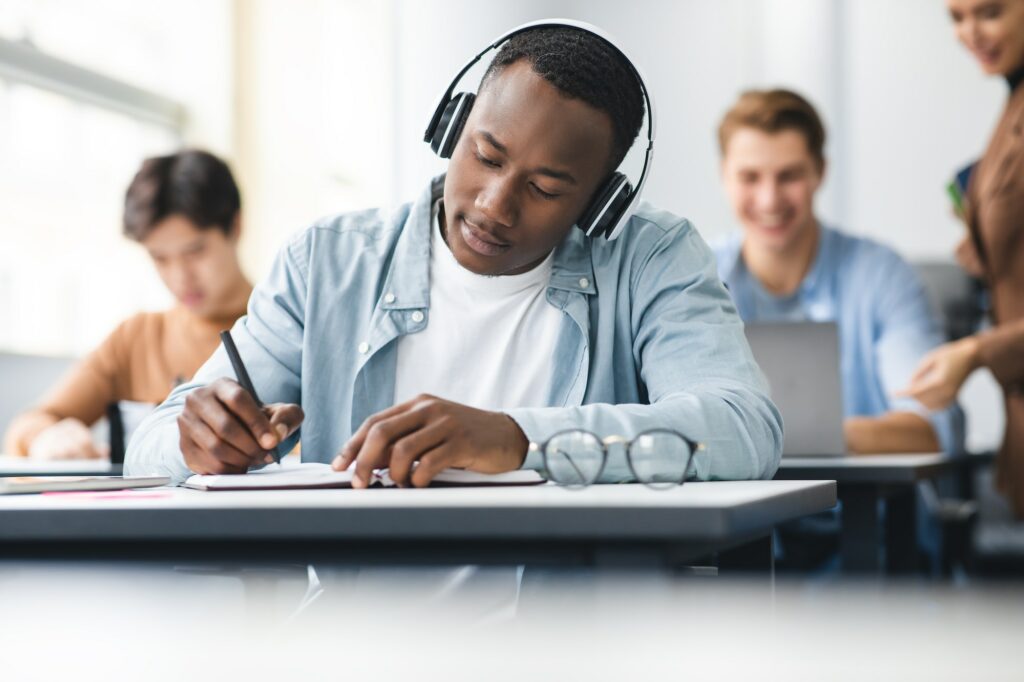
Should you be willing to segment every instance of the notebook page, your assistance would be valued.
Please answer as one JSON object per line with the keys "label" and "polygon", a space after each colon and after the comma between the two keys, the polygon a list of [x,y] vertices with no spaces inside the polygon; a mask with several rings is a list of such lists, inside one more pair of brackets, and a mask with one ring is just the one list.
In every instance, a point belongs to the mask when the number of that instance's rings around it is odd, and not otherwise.
{"label": "notebook page", "polygon": [[[460,469],[449,468],[442,471],[433,479],[432,485],[464,486],[513,485],[530,485],[544,483],[545,479],[533,470],[518,470],[495,474],[486,474]],[[386,484],[392,484],[387,476],[387,470],[383,470],[379,475]]]}
{"label": "notebook page", "polygon": [[[351,488],[352,469],[344,471],[334,471],[328,463],[304,463],[284,466],[273,464],[246,474],[206,475],[194,475],[185,481],[184,487],[207,490],[301,489],[306,488]],[[543,483],[544,479],[532,470],[521,470],[497,474],[485,474],[457,469],[446,469],[437,475],[432,484],[444,486],[531,485]],[[374,485],[385,487],[395,486],[385,469],[374,473]]]}
{"label": "notebook page", "polygon": [[288,489],[347,487],[351,487],[352,471],[334,471],[328,463],[305,463],[299,465],[283,466],[274,464],[243,474],[194,475],[185,480],[184,487],[206,490]]}

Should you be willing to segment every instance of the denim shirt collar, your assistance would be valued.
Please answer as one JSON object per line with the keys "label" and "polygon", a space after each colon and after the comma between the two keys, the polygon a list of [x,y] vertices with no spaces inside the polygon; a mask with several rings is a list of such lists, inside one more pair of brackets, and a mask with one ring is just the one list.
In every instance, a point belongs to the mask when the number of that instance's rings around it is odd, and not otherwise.
{"label": "denim shirt collar", "polygon": [[[396,243],[394,257],[386,278],[381,308],[385,310],[429,309],[430,231],[432,227],[432,209],[434,202],[443,196],[445,176],[441,175],[434,178],[413,204],[403,230]],[[590,295],[597,294],[596,290],[590,242],[580,229],[573,228],[555,251],[550,282],[547,288]]]}
{"label": "denim shirt collar", "polygon": [[574,226],[555,251],[551,279],[548,288],[575,292],[587,295],[595,295],[596,291],[590,240],[582,231]]}
{"label": "denim shirt collar", "polygon": [[386,310],[425,309],[429,307],[430,281],[429,277],[432,213],[433,200],[440,196],[443,189],[443,175],[433,180],[414,202],[395,246],[394,257],[386,277],[381,307]]}

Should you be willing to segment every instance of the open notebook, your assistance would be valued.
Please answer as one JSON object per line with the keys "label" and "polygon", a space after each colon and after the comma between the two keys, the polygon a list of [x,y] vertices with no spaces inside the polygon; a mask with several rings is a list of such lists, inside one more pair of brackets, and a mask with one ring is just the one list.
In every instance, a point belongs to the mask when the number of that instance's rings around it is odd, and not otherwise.
{"label": "open notebook", "polygon": [[[334,471],[328,463],[305,463],[291,466],[272,465],[244,474],[212,475],[192,475],[182,485],[188,488],[212,491],[332,488],[351,488],[352,471]],[[431,483],[431,487],[534,485],[544,483],[545,479],[533,470],[520,470],[498,474],[484,474],[458,469],[446,469],[438,474]],[[371,487],[395,487],[386,470],[375,471]]]}

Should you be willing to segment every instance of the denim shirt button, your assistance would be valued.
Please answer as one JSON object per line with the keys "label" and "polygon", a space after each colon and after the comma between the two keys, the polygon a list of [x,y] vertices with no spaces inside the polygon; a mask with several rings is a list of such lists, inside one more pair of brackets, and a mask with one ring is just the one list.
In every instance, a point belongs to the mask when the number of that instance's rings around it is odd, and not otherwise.
{"label": "denim shirt button", "polygon": [[586,289],[588,288],[590,283],[589,282],[588,278],[583,277],[585,278],[580,278],[578,283],[581,288]]}
{"label": "denim shirt button", "polygon": [[424,315],[422,311],[417,310],[412,313],[411,318],[413,322],[418,323],[422,322],[424,319]]}
{"label": "denim shirt button", "polygon": [[396,298],[394,294],[392,293],[387,293],[384,298],[385,303],[386,303],[390,304],[395,302]]}
{"label": "denim shirt button", "polygon": [[365,354],[369,351],[370,347],[368,343],[364,341],[358,345],[358,350],[360,354]]}

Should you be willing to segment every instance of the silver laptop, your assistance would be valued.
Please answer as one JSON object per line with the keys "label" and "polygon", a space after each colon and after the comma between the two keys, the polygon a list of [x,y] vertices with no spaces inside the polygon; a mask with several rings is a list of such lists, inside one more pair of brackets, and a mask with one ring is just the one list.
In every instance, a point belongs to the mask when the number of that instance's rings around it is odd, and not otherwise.
{"label": "silver laptop", "polygon": [[799,322],[758,322],[745,325],[746,334],[754,355],[770,386],[771,395],[784,420],[784,456],[841,456],[845,454],[838,332],[835,323]]}

